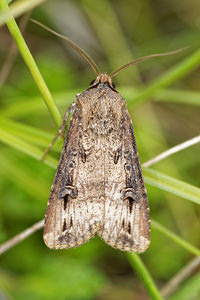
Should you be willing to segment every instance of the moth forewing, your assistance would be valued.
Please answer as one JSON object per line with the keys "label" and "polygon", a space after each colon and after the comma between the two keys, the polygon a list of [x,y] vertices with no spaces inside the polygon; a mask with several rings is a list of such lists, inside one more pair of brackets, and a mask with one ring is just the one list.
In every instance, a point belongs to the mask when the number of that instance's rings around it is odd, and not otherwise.
{"label": "moth forewing", "polygon": [[45,219],[44,240],[47,246],[54,249],[76,247],[86,242],[96,234],[101,237],[110,245],[121,250],[140,252],[145,251],[150,242],[150,231],[149,210],[146,191],[144,184],[131,122],[126,106],[126,102],[114,88],[110,77],[101,73],[89,88],[77,96],[75,108],[67,133],[60,160],[52,187]]}
{"label": "moth forewing", "polygon": [[116,198],[114,202],[112,198],[107,200],[107,201],[104,225],[103,229],[100,235],[106,242],[112,246],[121,250],[141,253],[147,249],[150,243],[150,222],[149,209],[146,190],[145,188],[136,145],[133,131],[133,127],[126,107],[122,107],[121,112],[120,130],[121,142],[121,156],[118,162],[118,168],[122,170],[124,180],[122,191]]}
{"label": "moth forewing", "polygon": [[77,104],[74,111],[68,130],[62,151],[60,159],[51,190],[45,220],[43,237],[46,245],[50,248],[57,249],[76,247],[88,241],[91,237],[95,235],[100,225],[100,221],[98,217],[94,218],[92,217],[95,212],[102,211],[102,208],[98,207],[98,203],[91,201],[85,190],[85,178],[82,173],[83,169],[84,159],[81,147],[80,147],[82,131],[82,119],[79,105]]}

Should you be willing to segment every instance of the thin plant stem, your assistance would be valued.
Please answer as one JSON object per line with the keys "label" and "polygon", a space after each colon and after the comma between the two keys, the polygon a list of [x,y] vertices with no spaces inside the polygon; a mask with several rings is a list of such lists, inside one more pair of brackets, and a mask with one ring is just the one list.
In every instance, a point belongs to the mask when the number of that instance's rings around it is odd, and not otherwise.
{"label": "thin plant stem", "polygon": [[200,265],[200,257],[196,257],[193,259],[185,266],[173,277],[170,280],[161,290],[161,293],[163,297],[168,297],[177,290],[177,289],[182,282],[187,278],[192,275],[192,274]]}
{"label": "thin plant stem", "polygon": [[184,300],[199,299],[200,285],[200,274],[198,271],[195,275],[194,273],[193,276],[190,276],[175,293],[166,299],[171,300]]}
{"label": "thin plant stem", "polygon": [[187,148],[200,142],[200,135],[199,135],[195,137],[182,143],[175,146],[161,153],[155,157],[144,163],[143,164],[144,167],[148,167],[170,156],[175,153]]}
{"label": "thin plant stem", "polygon": [[5,243],[0,246],[0,255],[2,254],[20,242],[24,240],[35,232],[42,228],[43,228],[44,222],[44,220],[41,220],[25,230],[19,234],[9,240]]}
{"label": "thin plant stem", "polygon": [[139,255],[135,253],[128,253],[127,251],[127,256],[131,265],[136,271],[144,284],[148,293],[152,300],[161,300],[163,299],[156,286],[151,276],[145,266]]}

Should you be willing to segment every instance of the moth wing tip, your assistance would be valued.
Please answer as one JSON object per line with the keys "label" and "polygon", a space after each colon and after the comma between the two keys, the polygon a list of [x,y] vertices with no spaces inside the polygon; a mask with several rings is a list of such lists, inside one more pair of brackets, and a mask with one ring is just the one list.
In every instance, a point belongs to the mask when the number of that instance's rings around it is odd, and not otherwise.
{"label": "moth wing tip", "polygon": [[46,246],[50,249],[55,250],[65,248],[67,247],[62,247],[62,244],[61,244],[56,241],[54,236],[53,233],[44,233],[43,236],[43,240]]}
{"label": "moth wing tip", "polygon": [[151,242],[150,239],[145,239],[145,245],[142,246],[144,247],[140,247],[140,246],[130,250],[130,252],[135,252],[141,254],[139,253],[144,253],[148,248],[149,247]]}
{"label": "moth wing tip", "polygon": [[51,238],[50,238],[49,234],[45,234],[44,232],[43,236],[43,240],[45,244],[48,248],[52,249],[56,248],[54,246],[54,240]]}

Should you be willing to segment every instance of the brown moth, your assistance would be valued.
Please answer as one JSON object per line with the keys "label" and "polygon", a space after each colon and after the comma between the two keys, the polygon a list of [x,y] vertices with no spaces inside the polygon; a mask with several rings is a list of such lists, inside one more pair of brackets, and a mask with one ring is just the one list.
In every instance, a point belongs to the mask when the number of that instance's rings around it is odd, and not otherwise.
{"label": "brown moth", "polygon": [[146,250],[150,242],[150,224],[149,209],[146,191],[143,179],[130,116],[126,108],[126,102],[115,89],[109,76],[105,74],[100,74],[87,90],[77,95],[75,107],[65,141],[52,188],[45,218],[44,235],[45,244],[50,248],[58,249],[76,247],[88,241],[91,237],[98,235],[108,244],[120,250],[142,252]]}
{"label": "brown moth", "polygon": [[[145,251],[150,243],[150,218],[148,201],[140,164],[131,120],[126,107],[126,101],[115,88],[111,78],[127,67],[153,57],[173,54],[183,50],[160,54],[153,54],[136,60],[125,65],[118,69],[109,76],[104,73],[100,74],[94,61],[79,47],[67,38],[53,31],[39,22],[33,21],[39,25],[68,41],[74,49],[84,57],[98,76],[86,90],[76,96],[76,101],[52,187],[46,212],[43,237],[45,243],[49,248],[58,249],[66,249],[78,246],[87,242],[96,235],[100,237],[109,245],[120,250],[140,253]],[[64,117],[68,117],[68,110]]]}

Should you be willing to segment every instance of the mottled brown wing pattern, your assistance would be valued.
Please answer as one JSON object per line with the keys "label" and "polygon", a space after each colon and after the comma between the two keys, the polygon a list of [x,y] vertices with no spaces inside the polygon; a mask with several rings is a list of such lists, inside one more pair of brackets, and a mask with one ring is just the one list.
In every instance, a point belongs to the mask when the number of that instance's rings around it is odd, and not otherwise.
{"label": "mottled brown wing pattern", "polygon": [[102,210],[102,204],[95,199],[90,199],[87,190],[88,181],[82,182],[79,175],[85,167],[85,163],[83,155],[81,152],[80,142],[82,133],[81,120],[77,109],[75,109],[68,131],[65,141],[60,159],[51,191],[45,217],[45,221],[43,237],[46,245],[50,248],[57,249],[76,247],[88,241],[91,237],[95,235],[100,226],[102,219],[102,215],[98,212]]}
{"label": "mottled brown wing pattern", "polygon": [[[144,252],[150,244],[150,224],[149,209],[146,191],[143,179],[136,145],[133,131],[133,127],[127,110],[122,106],[121,131],[121,144],[120,157],[117,163],[119,169],[121,169],[121,181],[113,183],[111,178],[110,187],[111,187],[107,194],[105,201],[105,208],[104,223],[102,228],[98,233],[105,241],[105,242],[113,247],[126,251],[139,252],[137,253]],[[125,183],[122,189],[121,182]],[[116,192],[112,194],[112,190]]]}

